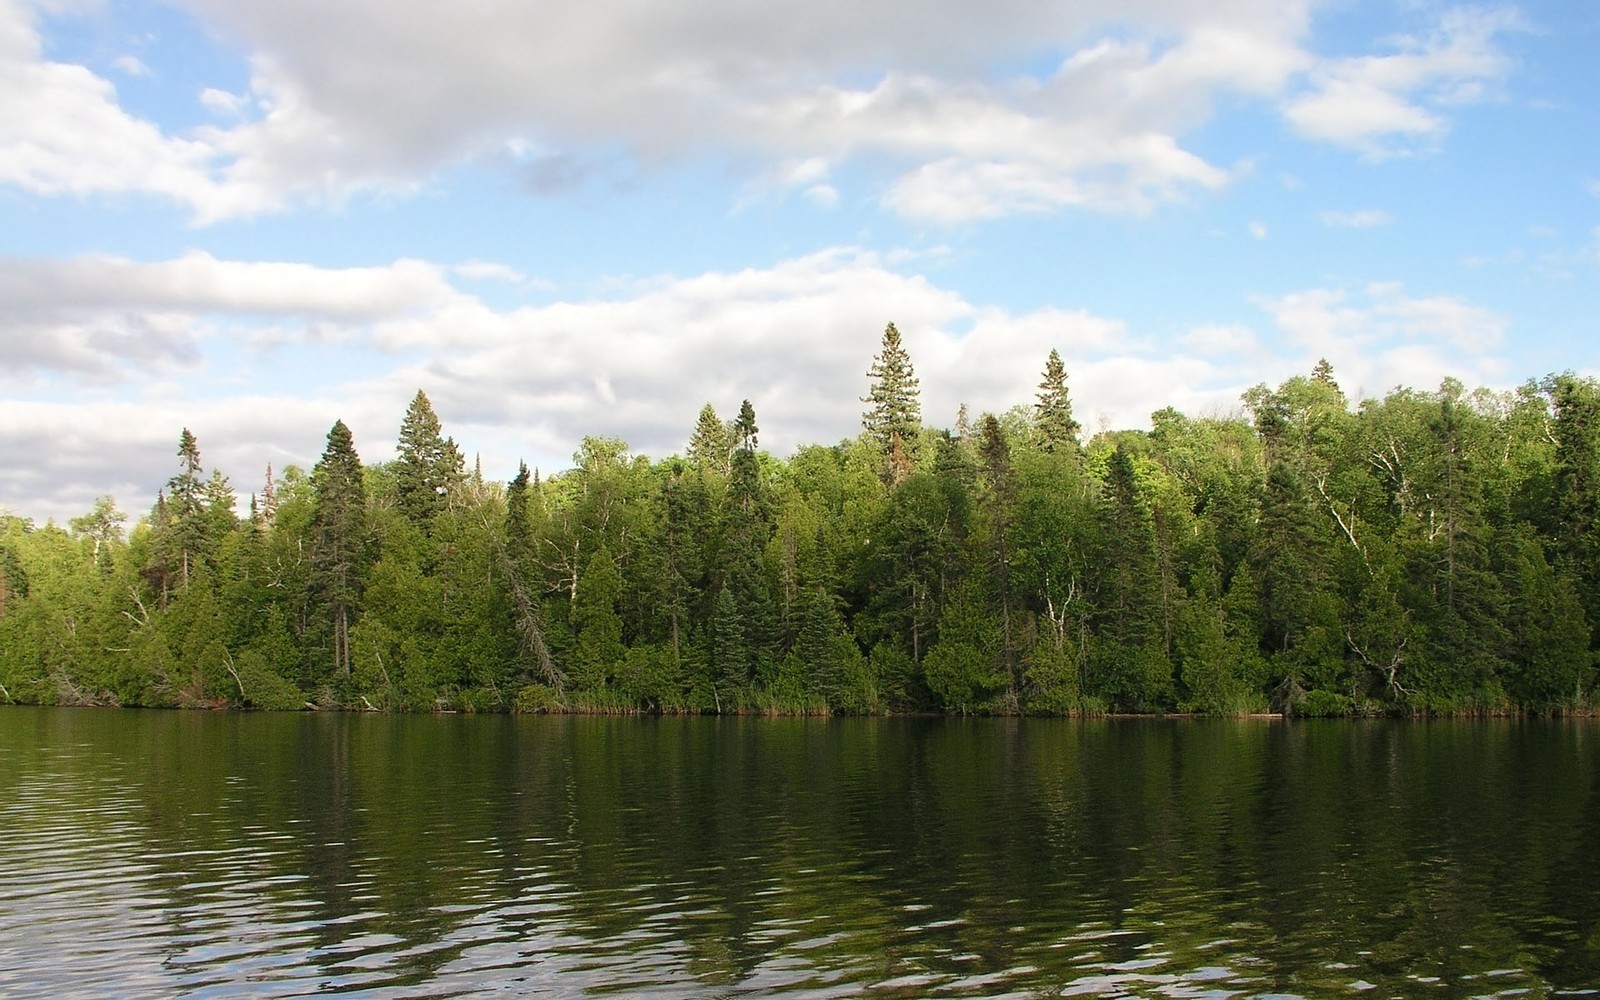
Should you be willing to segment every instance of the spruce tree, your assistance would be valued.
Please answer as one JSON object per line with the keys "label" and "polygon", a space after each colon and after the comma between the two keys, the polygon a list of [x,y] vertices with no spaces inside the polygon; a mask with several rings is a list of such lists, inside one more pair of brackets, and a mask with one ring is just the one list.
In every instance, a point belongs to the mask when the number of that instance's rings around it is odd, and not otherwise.
{"label": "spruce tree", "polygon": [[1121,708],[1141,710],[1160,707],[1170,692],[1171,669],[1162,649],[1159,568],[1153,519],[1140,494],[1132,458],[1120,444],[1108,460],[1101,514],[1098,589],[1096,686]]}
{"label": "spruce tree", "polygon": [[897,487],[909,476],[915,460],[915,451],[921,428],[919,385],[909,356],[902,345],[900,333],[892,322],[884,330],[881,350],[867,374],[872,380],[868,396],[861,401],[870,404],[863,416],[863,426],[879,447],[883,460],[882,474],[885,482]]}
{"label": "spruce tree", "polygon": [[453,439],[444,436],[440,422],[424,392],[419,389],[408,409],[401,425],[397,449],[400,455],[396,465],[396,485],[399,507],[414,524],[426,529],[437,514],[446,509],[452,497],[458,493],[465,481],[463,456]]}
{"label": "spruce tree", "polygon": [[981,471],[989,523],[988,552],[995,596],[999,605],[1001,652],[1006,670],[1008,700],[1014,709],[1020,686],[1020,676],[1013,634],[1011,579],[1010,523],[1015,491],[1015,481],[1009,445],[998,419],[991,413],[985,413],[980,423],[980,443]]}
{"label": "spruce tree", "polygon": [[1035,425],[1045,450],[1051,452],[1077,448],[1081,426],[1074,418],[1066,384],[1066,372],[1058,351],[1052,348],[1048,357],[1035,407]]}
{"label": "spruce tree", "polygon": [[350,630],[358,610],[371,557],[363,470],[349,430],[342,420],[335,423],[328,435],[325,451],[314,468],[312,478],[314,501],[311,523],[312,544],[312,590],[322,613],[322,625],[328,629],[333,669],[337,675],[347,676],[351,673]]}
{"label": "spruce tree", "polygon": [[167,522],[170,535],[166,549],[173,561],[171,568],[176,574],[183,589],[187,589],[193,567],[197,562],[207,534],[205,513],[206,485],[202,477],[202,465],[196,437],[187,428],[183,428],[177,453],[180,459],[180,472],[167,482]]}
{"label": "spruce tree", "polygon": [[735,435],[740,444],[734,452],[728,490],[723,499],[719,552],[721,589],[731,595],[744,637],[744,661],[755,668],[769,667],[778,633],[776,614],[762,558],[771,535],[770,508],[755,451],[758,430],[752,405],[745,399],[735,424]]}
{"label": "spruce tree", "polygon": [[688,459],[700,469],[714,471],[722,475],[728,475],[732,445],[728,430],[709,401],[701,408],[688,448]]}

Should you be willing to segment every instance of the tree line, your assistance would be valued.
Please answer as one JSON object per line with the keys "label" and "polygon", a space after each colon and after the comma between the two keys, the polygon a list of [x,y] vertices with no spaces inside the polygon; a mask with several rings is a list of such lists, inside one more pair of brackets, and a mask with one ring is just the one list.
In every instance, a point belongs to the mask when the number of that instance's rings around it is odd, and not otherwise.
{"label": "tree line", "polygon": [[313,470],[270,469],[242,515],[228,477],[205,469],[196,437],[183,429],[175,474],[132,530],[109,496],[64,528],[0,514],[0,701],[51,704],[493,711],[1094,714],[1112,712],[1359,714],[1591,712],[1600,600],[1600,383],[1566,372],[1498,393],[1446,379],[1435,392],[1403,388],[1352,405],[1324,360],[1310,374],[1245,392],[1239,415],[1193,417],[1163,408],[1147,430],[1104,431],[1084,440],[1058,352],[1049,353],[1034,402],[937,430],[923,423],[914,365],[892,323],[869,370],[861,434],[832,446],[809,445],[784,460],[760,450],[756,410],[747,399],[729,421],[706,404],[681,455],[652,461],[612,438],[585,438],[570,469],[542,477],[523,466],[503,485],[472,469],[420,390],[404,414],[393,461],[362,462],[349,427],[336,422]]}

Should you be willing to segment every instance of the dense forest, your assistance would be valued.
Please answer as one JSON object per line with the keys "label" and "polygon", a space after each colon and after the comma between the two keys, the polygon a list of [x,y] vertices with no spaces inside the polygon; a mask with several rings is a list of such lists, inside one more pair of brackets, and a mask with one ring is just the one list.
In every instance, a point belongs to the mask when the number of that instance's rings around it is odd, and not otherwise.
{"label": "dense forest", "polygon": [[503,485],[472,469],[420,390],[400,421],[396,459],[363,463],[349,427],[336,422],[314,469],[268,469],[242,517],[230,478],[204,467],[197,438],[182,430],[174,475],[135,527],[107,496],[65,528],[0,514],[0,701],[48,704],[499,711],[1071,714],[1178,711],[1230,715],[1273,710],[1300,714],[1590,712],[1600,602],[1600,383],[1566,373],[1507,392],[1470,391],[1451,378],[1431,393],[1405,388],[1351,405],[1328,367],[1244,394],[1240,416],[1196,418],[1163,408],[1146,431],[1109,431],[1083,441],[1058,353],[1050,352],[1035,401],[938,431],[924,425],[912,361],[891,324],[868,373],[861,435],[833,446],[805,446],[785,461],[760,450],[757,416],[749,400],[726,422],[707,404],[682,455],[652,462],[615,439],[584,439],[572,469],[541,477],[523,466]]}

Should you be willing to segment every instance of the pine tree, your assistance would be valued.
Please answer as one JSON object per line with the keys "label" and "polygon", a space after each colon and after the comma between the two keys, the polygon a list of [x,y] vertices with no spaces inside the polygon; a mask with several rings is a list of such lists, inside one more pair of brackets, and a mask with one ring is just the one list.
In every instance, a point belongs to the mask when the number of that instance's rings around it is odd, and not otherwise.
{"label": "pine tree", "polygon": [[337,421],[329,432],[325,451],[312,472],[314,504],[311,522],[312,543],[312,590],[324,615],[323,624],[329,629],[333,671],[343,677],[351,673],[350,630],[359,606],[371,558],[363,470],[349,430],[342,421]]}
{"label": "pine tree", "polygon": [[872,380],[868,396],[861,401],[870,404],[863,416],[863,427],[879,446],[883,459],[883,478],[890,486],[898,486],[909,476],[915,460],[915,451],[921,428],[919,385],[910,359],[901,342],[901,335],[893,323],[889,323],[884,332],[881,350],[867,374]]}
{"label": "pine tree", "polygon": [[1048,357],[1035,408],[1035,425],[1046,452],[1077,448],[1081,425],[1074,419],[1066,384],[1066,372],[1058,351],[1052,348]]}
{"label": "pine tree", "polygon": [[424,392],[419,389],[408,409],[401,425],[397,449],[400,455],[396,465],[396,483],[399,507],[414,524],[426,529],[437,514],[446,509],[453,497],[458,494],[465,481],[463,456],[453,439],[443,436],[441,424]]}

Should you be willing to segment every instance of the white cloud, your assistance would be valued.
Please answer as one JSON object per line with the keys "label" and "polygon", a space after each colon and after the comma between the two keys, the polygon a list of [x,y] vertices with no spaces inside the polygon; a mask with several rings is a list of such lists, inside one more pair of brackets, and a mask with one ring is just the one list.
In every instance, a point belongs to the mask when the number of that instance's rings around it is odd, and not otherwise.
{"label": "white cloud", "polygon": [[[839,247],[757,268],[623,282],[601,297],[498,311],[449,285],[446,268],[418,262],[339,270],[187,257],[149,264],[99,258],[12,262],[13,287],[0,289],[0,301],[25,287],[37,289],[1,316],[0,344],[61,344],[69,321],[87,329],[120,325],[125,337],[120,353],[87,336],[78,341],[91,356],[8,357],[4,367],[56,383],[32,400],[33,386],[20,384],[0,406],[0,457],[22,454],[50,426],[51,452],[27,451],[30,474],[0,482],[0,502],[34,516],[71,516],[107,490],[141,511],[172,471],[171,452],[178,430],[187,425],[199,435],[207,458],[248,490],[266,463],[313,462],[334,418],[347,420],[366,459],[387,459],[405,403],[422,386],[467,453],[481,452],[489,475],[503,477],[521,457],[547,470],[564,467],[584,435],[622,436],[638,451],[660,456],[682,449],[700,406],[708,400],[727,416],[749,397],[761,415],[763,445],[781,454],[802,443],[827,443],[857,434],[866,374],[886,321],[899,324],[921,379],[929,423],[952,423],[959,404],[996,411],[1032,401],[1048,351],[1060,349],[1084,413],[1106,413],[1120,425],[1141,425],[1158,406],[1238,395],[1229,374],[1191,356],[1165,354],[1115,320],[1076,310],[1049,308],[1020,313],[973,302],[874,253]],[[269,390],[295,384],[282,374],[325,372],[317,388]],[[245,349],[270,341],[270,356]],[[104,369],[122,378],[106,386]]]}
{"label": "white cloud", "polygon": [[1451,296],[1412,297],[1397,283],[1371,283],[1357,295],[1338,288],[1313,288],[1273,298],[1259,297],[1255,303],[1271,316],[1280,334],[1307,364],[1318,357],[1327,357],[1339,371],[1347,392],[1359,388],[1377,395],[1398,384],[1432,386],[1445,373],[1454,373],[1470,384],[1502,381],[1509,366],[1494,351],[1503,344],[1507,320],[1493,311]]}
{"label": "white cloud", "polygon": [[49,61],[43,57],[42,41],[33,24],[32,7],[17,0],[0,0],[0,182],[35,194],[79,196],[136,192],[158,194],[186,204],[198,204],[215,196],[215,186],[207,172],[212,150],[203,143],[164,135],[155,125],[125,113],[118,103],[115,87],[83,66]]}
{"label": "white cloud", "polygon": [[454,265],[451,269],[453,273],[465,279],[477,281],[496,281],[520,285],[525,279],[523,274],[515,268],[502,263],[473,260]]}
{"label": "white cloud", "polygon": [[236,118],[243,114],[250,102],[246,97],[220,89],[207,87],[202,90],[199,96],[201,105],[216,115],[228,118]]}
{"label": "white cloud", "polygon": [[837,206],[839,199],[839,194],[836,188],[828,184],[817,184],[806,189],[804,193],[806,198],[816,207],[824,209],[831,209]]}
{"label": "white cloud", "polygon": [[1393,41],[1393,53],[1326,60],[1310,73],[1311,89],[1288,98],[1282,109],[1291,126],[1303,136],[1357,150],[1371,160],[1432,150],[1450,126],[1444,109],[1481,100],[1511,69],[1510,59],[1495,46],[1499,35],[1522,28],[1520,17],[1511,9],[1454,8],[1442,14],[1437,28],[1424,37],[1404,36]]}
{"label": "white cloud", "polygon": [[1195,327],[1182,336],[1179,341],[1184,347],[1198,354],[1207,356],[1232,355],[1255,351],[1258,346],[1257,337],[1251,329],[1239,324],[1208,324]]}
{"label": "white cloud", "polygon": [[1385,211],[1374,209],[1364,209],[1347,212],[1335,211],[1323,211],[1317,216],[1323,225],[1334,228],[1364,229],[1388,225],[1393,221],[1391,216]]}
{"label": "white cloud", "polygon": [[[1218,165],[1184,145],[1186,135],[1208,122],[1220,97],[1277,102],[1300,134],[1382,156],[1425,147],[1447,129],[1447,108],[1481,99],[1509,68],[1494,40],[1518,24],[1511,14],[1469,10],[1448,11],[1427,36],[1400,38],[1385,55],[1320,60],[1307,50],[1312,0],[1236,0],[1203,6],[1175,0],[1084,0],[1066,5],[956,0],[864,10],[844,0],[750,8],[727,0],[642,0],[626,9],[562,0],[537,5],[447,9],[413,0],[282,0],[269,4],[182,0],[210,32],[244,48],[252,71],[247,94],[204,88],[197,100],[221,121],[175,136],[121,110],[113,85],[82,67],[45,60],[32,5],[0,0],[0,180],[39,194],[154,193],[189,206],[200,223],[312,204],[336,206],[360,191],[414,193],[432,174],[463,162],[511,155],[536,189],[565,188],[595,172],[614,172],[618,155],[644,166],[713,149],[757,166],[740,200],[798,192],[825,208],[839,197],[829,169],[847,160],[869,163],[884,182],[883,205],[920,221],[957,222],[1075,208],[1138,213],[1224,186],[1239,169]],[[1043,56],[1055,67],[998,79],[991,68]],[[1310,88],[1289,93],[1308,74]]]}
{"label": "white cloud", "polygon": [[[470,160],[505,156],[532,172],[534,184],[567,186],[591,172],[614,170],[618,154],[645,165],[713,150],[759,166],[746,196],[790,189],[827,208],[840,196],[828,169],[846,160],[869,164],[883,180],[882,204],[917,219],[948,222],[1075,208],[1138,213],[1223,186],[1240,169],[1217,165],[1184,145],[1187,134],[1209,121],[1219,97],[1276,100],[1300,74],[1322,72],[1329,87],[1374,73],[1335,68],[1324,71],[1306,50],[1311,0],[1236,0],[1202,6],[1176,0],[1086,0],[1068,5],[948,0],[863,11],[859,4],[831,0],[800,7],[739,5],[728,0],[645,0],[626,9],[570,1],[449,10],[411,0],[283,0],[270,4],[182,0],[210,32],[247,51],[252,77],[246,94],[204,88],[197,99],[224,122],[174,137],[122,111],[110,84],[83,68],[45,61],[29,5],[0,0],[0,15],[15,40],[2,61],[14,104],[0,129],[0,179],[39,193],[154,192],[189,206],[201,223],[311,203],[334,205],[361,191],[413,192],[436,171]],[[1471,82],[1474,70],[1444,66],[1464,43],[1425,55],[1445,68],[1417,71],[1424,80]],[[998,79],[992,67],[1040,59],[1052,67]]]}
{"label": "white cloud", "polygon": [[148,77],[152,75],[148,66],[135,56],[131,55],[125,55],[115,58],[110,65],[119,72],[131,77]]}
{"label": "white cloud", "polygon": [[1248,226],[1248,230],[1251,236],[1258,241],[1266,239],[1269,234],[1267,226],[1263,223],[1259,221],[1252,221]]}
{"label": "white cloud", "polygon": [[[1239,325],[1197,326],[1167,345],[1113,317],[1054,307],[1017,311],[971,300],[914,269],[938,251],[885,255],[844,246],[753,268],[618,281],[605,294],[507,309],[494,308],[451,283],[506,277],[498,265],[448,267],[413,260],[362,269],[219,260],[198,253],[152,264],[109,258],[6,262],[0,273],[0,348],[14,383],[0,405],[0,462],[29,471],[0,480],[0,503],[33,516],[73,516],[106,491],[141,511],[172,472],[172,446],[182,426],[199,434],[206,457],[248,491],[266,463],[313,462],[334,419],[347,421],[368,461],[388,459],[404,406],[419,386],[427,391],[452,435],[498,479],[522,458],[549,471],[564,467],[584,435],[621,436],[639,452],[662,457],[683,447],[700,406],[709,400],[726,416],[748,397],[761,417],[763,445],[782,455],[802,443],[828,443],[857,434],[867,371],[887,321],[900,327],[921,382],[927,422],[948,426],[962,402],[978,412],[1032,403],[1047,353],[1061,350],[1078,412],[1112,427],[1146,426],[1150,412],[1170,404],[1195,413],[1229,412],[1246,384],[1306,371],[1318,355],[1331,358],[1347,388],[1433,383],[1447,370],[1473,382],[1502,379],[1505,319],[1458,297],[1409,295],[1399,284],[1377,283],[1361,289],[1313,288],[1258,301],[1277,331],[1274,343]],[[41,457],[36,445],[46,427],[53,447]]]}
{"label": "white cloud", "polygon": [[104,384],[199,366],[204,340],[238,324],[274,327],[282,340],[282,318],[300,319],[304,336],[326,335],[326,327],[353,327],[381,318],[435,310],[458,296],[435,266],[403,259],[385,267],[326,269],[295,263],[222,261],[200,252],[152,264],[98,255],[64,260],[0,259],[0,384],[37,384],[42,380],[77,377]]}

